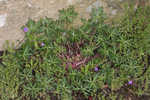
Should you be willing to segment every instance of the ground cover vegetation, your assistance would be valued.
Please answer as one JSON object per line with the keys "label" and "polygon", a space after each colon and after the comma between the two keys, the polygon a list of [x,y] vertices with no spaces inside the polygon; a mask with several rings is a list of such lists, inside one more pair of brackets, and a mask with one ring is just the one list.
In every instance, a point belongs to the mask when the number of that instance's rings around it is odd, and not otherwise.
{"label": "ground cover vegetation", "polygon": [[81,18],[82,25],[74,26],[75,19],[77,18],[78,14],[75,12],[73,7],[68,7],[70,8],[60,10],[59,18],[56,20],[49,18],[43,18],[38,21],[29,20],[27,24],[21,27],[25,34],[25,39],[21,46],[17,50],[8,47],[6,51],[1,52],[0,63],[0,99],[3,100],[118,100],[125,100],[129,97],[139,97],[143,95],[150,95],[150,23],[150,7],[138,8],[135,12],[132,8],[127,10],[125,14],[117,24],[104,24],[107,17],[101,8],[93,10],[89,19]]}

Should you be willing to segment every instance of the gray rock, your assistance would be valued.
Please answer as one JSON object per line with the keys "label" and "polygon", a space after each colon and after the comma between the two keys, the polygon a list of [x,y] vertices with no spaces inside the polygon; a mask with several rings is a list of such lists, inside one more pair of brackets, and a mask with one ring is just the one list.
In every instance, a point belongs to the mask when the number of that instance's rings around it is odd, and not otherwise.
{"label": "gray rock", "polygon": [[96,0],[98,1],[96,1],[90,5],[86,8],[86,12],[91,13],[92,9],[92,8],[96,8],[96,9],[100,7],[103,7],[104,6],[104,2],[102,1]]}

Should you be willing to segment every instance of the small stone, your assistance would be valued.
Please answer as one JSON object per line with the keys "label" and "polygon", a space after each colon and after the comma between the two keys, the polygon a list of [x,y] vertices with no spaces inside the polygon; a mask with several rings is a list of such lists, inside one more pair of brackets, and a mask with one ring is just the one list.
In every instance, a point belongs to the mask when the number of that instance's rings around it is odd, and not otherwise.
{"label": "small stone", "polygon": [[50,1],[51,4],[54,4],[56,2],[54,1]]}
{"label": "small stone", "polygon": [[87,9],[86,7],[86,12],[91,13],[92,11],[92,5],[90,5]]}
{"label": "small stone", "polygon": [[68,4],[71,5],[72,5],[73,1],[74,0],[68,0]]}
{"label": "small stone", "polygon": [[69,5],[73,5],[77,3],[78,2],[80,2],[80,0],[67,0],[67,4]]}
{"label": "small stone", "polygon": [[0,27],[3,27],[6,23],[7,14],[2,14],[4,15],[0,15]]}
{"label": "small stone", "polygon": [[6,0],[0,0],[1,1],[8,1]]}
{"label": "small stone", "polygon": [[86,8],[86,12],[91,13],[92,12],[92,8],[94,8],[98,9],[99,7],[103,7],[104,6],[104,2],[101,1],[101,2],[97,0],[98,1],[96,1],[90,5]]}
{"label": "small stone", "polygon": [[102,6],[100,1],[97,1],[92,4],[95,8],[100,8],[98,7]]}
{"label": "small stone", "polygon": [[118,14],[117,13],[117,10],[112,10],[111,14],[114,15]]}

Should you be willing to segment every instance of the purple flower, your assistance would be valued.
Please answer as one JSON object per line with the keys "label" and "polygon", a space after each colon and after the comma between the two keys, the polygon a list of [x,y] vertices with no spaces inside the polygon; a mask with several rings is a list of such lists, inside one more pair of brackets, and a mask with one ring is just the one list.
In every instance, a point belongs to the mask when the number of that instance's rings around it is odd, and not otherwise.
{"label": "purple flower", "polygon": [[128,82],[129,85],[132,85],[133,83],[132,79],[131,81]]}
{"label": "purple flower", "polygon": [[42,42],[41,45],[42,46],[46,45]]}
{"label": "purple flower", "polygon": [[99,69],[98,67],[95,67],[94,70],[95,71],[97,72]]}
{"label": "purple flower", "polygon": [[26,27],[22,30],[24,30],[24,32],[28,32],[28,28]]}

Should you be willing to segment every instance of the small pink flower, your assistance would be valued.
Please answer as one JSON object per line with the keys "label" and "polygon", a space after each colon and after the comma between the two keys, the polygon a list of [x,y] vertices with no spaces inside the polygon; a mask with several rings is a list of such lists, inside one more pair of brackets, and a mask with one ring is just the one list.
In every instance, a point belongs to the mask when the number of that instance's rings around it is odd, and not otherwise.
{"label": "small pink flower", "polygon": [[94,70],[96,72],[100,69],[97,67],[95,67]]}
{"label": "small pink flower", "polygon": [[132,85],[133,83],[132,79],[131,81],[128,82],[129,85]]}
{"label": "small pink flower", "polygon": [[41,46],[43,47],[45,45],[42,41]]}
{"label": "small pink flower", "polygon": [[24,32],[28,32],[28,28],[26,27],[22,30],[24,30]]}

